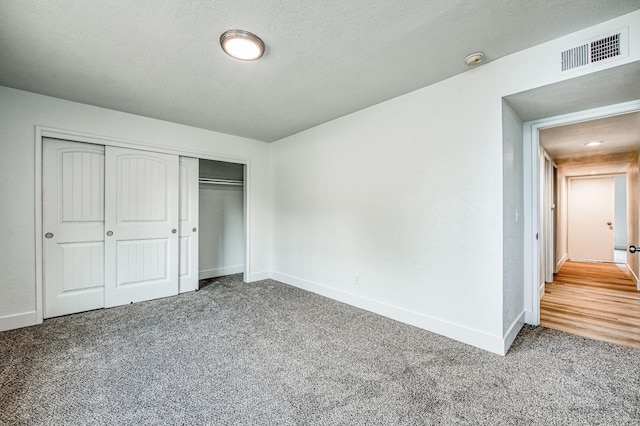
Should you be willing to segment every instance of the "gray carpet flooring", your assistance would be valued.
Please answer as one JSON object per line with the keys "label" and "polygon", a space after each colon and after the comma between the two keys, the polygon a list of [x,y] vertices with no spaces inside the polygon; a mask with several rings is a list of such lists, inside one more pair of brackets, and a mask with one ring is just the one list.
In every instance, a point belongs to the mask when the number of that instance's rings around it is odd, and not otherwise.
{"label": "gray carpet flooring", "polygon": [[270,280],[245,285],[237,275],[216,280],[199,291],[170,298],[51,319],[38,326],[0,333],[0,423],[12,425],[148,424],[279,425],[454,425],[458,424],[527,425],[640,425],[640,351],[540,328],[525,326],[507,356],[503,357]]}

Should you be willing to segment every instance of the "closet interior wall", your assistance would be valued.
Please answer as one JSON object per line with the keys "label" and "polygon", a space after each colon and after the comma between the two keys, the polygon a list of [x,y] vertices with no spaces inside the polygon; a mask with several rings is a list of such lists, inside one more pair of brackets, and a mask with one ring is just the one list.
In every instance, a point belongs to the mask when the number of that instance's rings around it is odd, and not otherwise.
{"label": "closet interior wall", "polygon": [[244,165],[217,161],[200,159],[199,168],[199,231],[199,279],[204,279],[244,272],[245,260],[244,214]]}

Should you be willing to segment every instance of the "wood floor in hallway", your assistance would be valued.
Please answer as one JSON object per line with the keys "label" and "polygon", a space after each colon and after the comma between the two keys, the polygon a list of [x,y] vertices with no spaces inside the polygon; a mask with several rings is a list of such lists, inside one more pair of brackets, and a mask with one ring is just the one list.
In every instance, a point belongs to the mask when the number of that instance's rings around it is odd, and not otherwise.
{"label": "wood floor in hallway", "polygon": [[545,291],[540,304],[540,321],[542,326],[567,332],[586,337],[640,349],[640,293],[637,289],[633,277],[625,266],[617,264],[567,261],[554,278],[554,282],[546,285]]}

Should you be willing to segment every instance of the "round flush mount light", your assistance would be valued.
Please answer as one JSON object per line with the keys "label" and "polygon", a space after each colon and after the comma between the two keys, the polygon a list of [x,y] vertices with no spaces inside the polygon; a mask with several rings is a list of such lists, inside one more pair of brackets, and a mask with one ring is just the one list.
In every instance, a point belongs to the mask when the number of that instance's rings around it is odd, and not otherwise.
{"label": "round flush mount light", "polygon": [[586,143],[585,142],[585,146],[592,147],[598,146],[604,144],[604,141],[591,141]]}
{"label": "round flush mount light", "polygon": [[233,58],[245,61],[251,61],[256,60],[262,57],[265,50],[265,46],[262,40],[257,36],[247,31],[234,29],[224,32],[220,37],[220,44],[225,53]]}
{"label": "round flush mount light", "polygon": [[484,57],[485,56],[483,52],[474,52],[476,53],[469,54],[464,60],[467,65],[471,66],[475,66],[479,64],[483,61]]}

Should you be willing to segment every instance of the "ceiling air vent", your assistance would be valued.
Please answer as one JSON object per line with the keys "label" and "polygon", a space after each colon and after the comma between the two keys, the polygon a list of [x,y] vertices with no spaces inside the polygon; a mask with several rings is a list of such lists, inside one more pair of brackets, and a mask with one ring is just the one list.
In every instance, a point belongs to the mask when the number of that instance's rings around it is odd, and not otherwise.
{"label": "ceiling air vent", "polygon": [[561,52],[561,71],[563,72],[587,66],[619,59],[628,55],[628,32],[626,28],[605,36],[601,36],[587,41],[578,46],[565,50]]}

